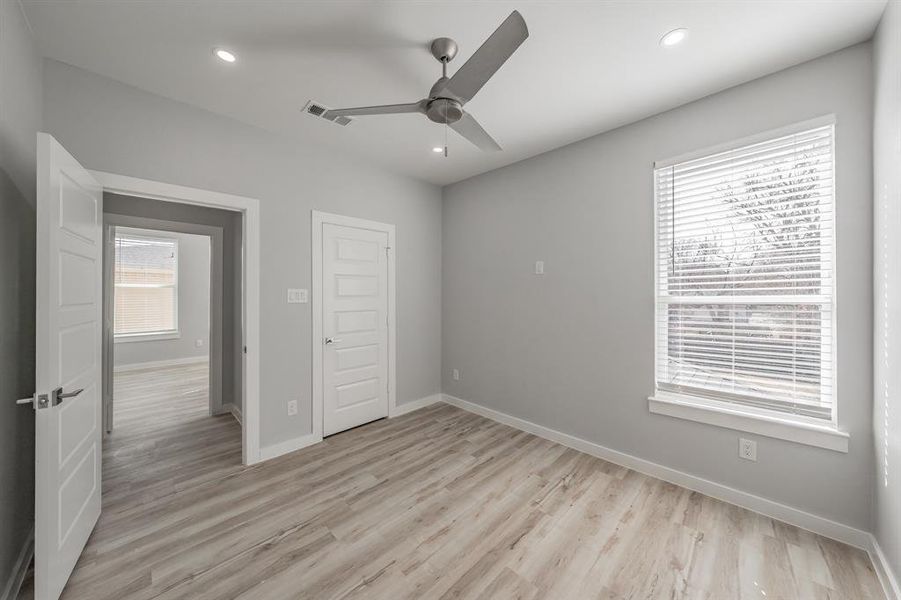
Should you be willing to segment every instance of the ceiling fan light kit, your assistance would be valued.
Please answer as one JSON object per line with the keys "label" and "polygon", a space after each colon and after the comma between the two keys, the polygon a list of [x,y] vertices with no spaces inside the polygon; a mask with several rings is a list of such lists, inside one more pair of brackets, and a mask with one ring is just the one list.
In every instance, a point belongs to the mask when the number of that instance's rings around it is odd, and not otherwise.
{"label": "ceiling fan light kit", "polygon": [[[412,103],[327,110],[319,116],[334,121],[360,116],[411,113],[421,113],[435,123],[444,124],[483,151],[501,151],[500,146],[464,107],[528,37],[528,28],[519,11],[513,11],[466,62],[451,77],[447,77],[447,66],[457,54],[458,46],[453,39],[445,37],[434,39],[430,46],[431,54],[442,64],[442,75],[432,87],[427,98]],[[446,143],[444,150],[446,156]]]}

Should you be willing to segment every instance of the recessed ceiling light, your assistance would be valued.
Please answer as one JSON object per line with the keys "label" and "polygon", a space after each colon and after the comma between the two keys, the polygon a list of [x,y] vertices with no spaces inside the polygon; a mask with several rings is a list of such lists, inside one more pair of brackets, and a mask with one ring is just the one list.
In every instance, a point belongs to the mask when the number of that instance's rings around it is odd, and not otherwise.
{"label": "recessed ceiling light", "polygon": [[679,28],[668,32],[660,39],[660,45],[666,47],[674,46],[682,42],[687,37],[688,30],[684,28]]}
{"label": "recessed ceiling light", "polygon": [[214,48],[213,52],[216,57],[225,62],[230,63],[234,63],[236,60],[236,56],[231,52],[225,49],[221,48]]}
{"label": "recessed ceiling light", "polygon": [[444,148],[442,147],[433,147],[432,150],[435,153],[440,153],[444,152]]}

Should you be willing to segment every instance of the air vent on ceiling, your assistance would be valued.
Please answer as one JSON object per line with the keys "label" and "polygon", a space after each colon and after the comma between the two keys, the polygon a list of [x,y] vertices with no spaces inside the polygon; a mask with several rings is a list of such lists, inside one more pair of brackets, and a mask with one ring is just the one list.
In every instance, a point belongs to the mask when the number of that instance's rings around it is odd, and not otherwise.
{"label": "air vent on ceiling", "polygon": [[328,108],[318,102],[310,100],[304,107],[303,111],[315,117],[321,117],[334,123],[345,126],[352,122],[351,118],[345,116],[341,116],[332,118],[327,117],[326,114]]}

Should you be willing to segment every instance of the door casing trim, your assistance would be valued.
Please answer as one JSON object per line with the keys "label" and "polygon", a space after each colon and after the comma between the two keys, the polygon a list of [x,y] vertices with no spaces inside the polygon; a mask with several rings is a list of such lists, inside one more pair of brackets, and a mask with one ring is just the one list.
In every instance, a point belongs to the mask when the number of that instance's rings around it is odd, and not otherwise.
{"label": "door casing trim", "polygon": [[388,418],[397,416],[396,390],[396,260],[395,225],[353,217],[311,210],[311,274],[312,356],[312,433],[313,443],[320,441],[323,436],[323,413],[324,407],[323,384],[323,320],[322,309],[323,305],[322,290],[322,230],[324,223],[372,230],[387,233],[388,239]]}
{"label": "door casing trim", "polygon": [[240,212],[243,218],[242,236],[243,256],[243,301],[245,364],[243,397],[242,458],[245,465],[254,464],[261,461],[260,454],[260,292],[260,209],[258,199],[126,176],[100,171],[89,171],[101,185],[104,191],[171,202],[204,206]]}

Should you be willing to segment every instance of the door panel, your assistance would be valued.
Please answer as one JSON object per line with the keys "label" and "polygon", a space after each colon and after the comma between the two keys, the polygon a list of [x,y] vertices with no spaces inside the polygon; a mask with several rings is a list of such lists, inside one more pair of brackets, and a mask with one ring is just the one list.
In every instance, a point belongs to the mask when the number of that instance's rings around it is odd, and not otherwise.
{"label": "door panel", "polygon": [[323,435],[330,435],[388,415],[388,268],[386,252],[389,238],[387,232],[325,223],[322,232],[323,316],[324,351],[323,359]]}
{"label": "door panel", "polygon": [[[101,388],[102,190],[90,174],[49,135],[38,133],[37,204],[36,386],[41,402],[36,403],[35,600],[57,600],[99,516],[101,489]],[[54,389],[72,396],[55,400]]]}

